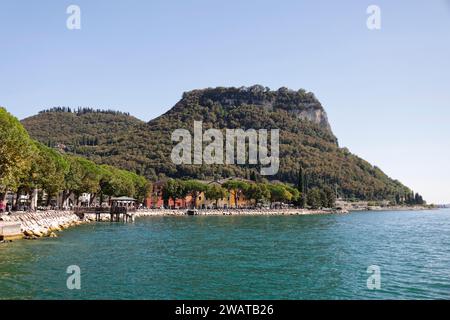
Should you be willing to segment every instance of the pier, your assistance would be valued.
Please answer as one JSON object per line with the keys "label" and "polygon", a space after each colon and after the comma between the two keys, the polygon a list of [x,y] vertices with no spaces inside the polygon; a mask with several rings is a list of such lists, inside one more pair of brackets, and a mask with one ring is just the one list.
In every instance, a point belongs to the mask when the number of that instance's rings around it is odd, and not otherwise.
{"label": "pier", "polygon": [[105,215],[109,217],[108,221],[113,222],[134,222],[134,216],[136,212],[136,200],[132,198],[124,197],[120,197],[116,198],[111,198],[111,207],[79,207],[74,209],[75,213],[81,218],[79,219],[84,219],[86,215],[95,215],[95,221],[99,222],[101,221],[105,221]]}

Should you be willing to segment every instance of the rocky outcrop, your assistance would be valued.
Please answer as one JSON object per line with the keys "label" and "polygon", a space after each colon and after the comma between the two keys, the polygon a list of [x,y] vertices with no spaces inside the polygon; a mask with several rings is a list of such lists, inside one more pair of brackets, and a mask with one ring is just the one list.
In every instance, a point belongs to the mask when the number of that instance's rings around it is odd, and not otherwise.
{"label": "rocky outcrop", "polygon": [[332,133],[328,118],[324,109],[314,94],[301,89],[296,91],[284,87],[274,91],[260,85],[255,85],[250,87],[243,87],[237,88],[233,87],[225,88],[223,87],[194,90],[184,93],[183,98],[175,105],[174,110],[179,111],[189,106],[196,105],[209,107],[213,108],[218,105],[229,110],[245,105],[253,105],[269,111],[275,111],[279,109],[287,111],[293,114],[300,120],[306,120],[316,124]]}
{"label": "rocky outcrop", "polygon": [[328,118],[326,113],[324,109],[320,108],[305,108],[307,109],[292,112],[300,119],[309,121],[315,123],[319,125],[323,128],[325,128],[331,132],[331,127],[328,121]]}

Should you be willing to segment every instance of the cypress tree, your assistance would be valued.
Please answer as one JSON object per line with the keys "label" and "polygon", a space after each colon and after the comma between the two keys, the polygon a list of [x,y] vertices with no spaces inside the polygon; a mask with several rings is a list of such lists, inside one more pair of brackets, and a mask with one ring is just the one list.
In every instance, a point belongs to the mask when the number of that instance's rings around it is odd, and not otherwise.
{"label": "cypress tree", "polygon": [[305,208],[307,204],[307,195],[306,178],[302,167],[300,166],[299,172],[298,173],[298,177],[297,188],[300,193],[300,199],[299,204],[301,208]]}

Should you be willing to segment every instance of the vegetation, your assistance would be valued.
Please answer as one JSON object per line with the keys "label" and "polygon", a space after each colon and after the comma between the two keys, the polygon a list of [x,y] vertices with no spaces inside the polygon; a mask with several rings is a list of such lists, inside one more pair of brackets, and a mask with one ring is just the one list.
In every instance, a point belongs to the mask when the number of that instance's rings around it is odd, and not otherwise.
{"label": "vegetation", "polygon": [[[88,193],[92,194],[91,203],[99,196],[101,204],[104,198],[124,195],[137,198],[141,202],[151,194],[151,185],[147,179],[135,173],[114,167],[106,164],[100,165],[76,155],[63,153],[31,139],[20,123],[4,109],[0,107],[0,120],[1,128],[0,145],[1,149],[0,158],[0,192],[2,200],[8,190],[21,194],[30,194],[36,189],[44,190],[47,195],[47,205],[52,197],[62,193],[63,202],[72,194],[77,200],[81,194]],[[336,192],[330,184],[317,187],[315,173],[304,169],[301,165],[296,175],[297,179],[295,184],[285,183],[278,181],[270,182],[261,178],[253,170],[250,176],[253,181],[241,179],[229,179],[222,184],[216,183],[209,184],[193,179],[167,179],[163,189],[162,197],[167,206],[169,199],[185,199],[188,195],[192,195],[195,207],[199,195],[203,193],[207,199],[216,203],[230,195],[234,195],[234,203],[238,206],[238,200],[242,195],[254,205],[269,202],[273,205],[278,203],[282,203],[315,209],[322,208],[331,208],[335,206]],[[396,193],[394,201],[398,204],[424,204],[422,197],[418,194],[408,190],[403,193]],[[63,113],[69,111],[57,111]]]}
{"label": "vegetation", "polygon": [[256,204],[270,200],[271,197],[270,190],[267,183],[256,183],[255,184],[251,184],[248,188],[246,188],[245,194],[248,199],[254,200]]}
{"label": "vegetation", "polygon": [[51,109],[23,121],[30,135],[48,146],[60,148],[71,154],[86,157],[97,163],[111,165],[143,175],[152,181],[165,177],[210,180],[231,177],[237,177],[259,181],[264,180],[259,174],[259,165],[218,165],[204,166],[174,165],[169,157],[174,144],[170,139],[172,130],[184,127],[192,132],[193,120],[202,120],[205,128],[240,128],[269,129],[280,128],[280,169],[277,175],[270,178],[297,185],[300,168],[303,172],[303,187],[298,189],[303,197],[298,199],[300,207],[307,205],[307,189],[318,188],[322,190],[327,187],[337,190],[339,196],[347,199],[354,198],[365,200],[390,200],[394,202],[397,195],[411,194],[411,190],[395,180],[390,179],[378,168],[371,165],[362,159],[352,154],[346,148],[340,148],[325,117],[318,123],[309,121],[299,115],[303,112],[324,111],[320,103],[313,94],[302,90],[294,91],[283,88],[273,91],[261,86],[255,86],[248,88],[220,88],[190,91],[184,94],[182,100],[165,114],[147,123],[123,113],[108,110],[80,109],[74,112],[68,108]]}
{"label": "vegetation", "polygon": [[27,132],[16,118],[12,117],[5,109],[0,107],[0,201],[3,201],[6,191],[10,189],[15,189],[19,188],[20,181],[24,178],[25,173],[30,169],[30,164],[29,160],[33,150],[33,146]]}
{"label": "vegetation", "polygon": [[[295,91],[284,88],[274,91],[259,85],[247,88],[220,88],[191,91],[183,94],[182,98],[170,111],[147,123],[119,112],[84,109],[75,112],[66,108],[53,109],[22,121],[32,137],[51,147],[58,147],[71,154],[82,156],[100,164],[108,164],[146,176],[149,180],[157,180],[167,177],[183,179],[213,180],[222,178],[237,177],[263,182],[258,165],[175,165],[169,160],[171,151],[174,144],[171,140],[171,134],[175,129],[184,128],[192,132],[194,120],[202,120],[205,128],[280,129],[280,169],[277,175],[270,178],[288,184],[295,184],[301,195],[297,204],[303,207],[308,206],[307,191],[316,188],[323,190],[329,188],[343,198],[380,201],[385,199],[395,202],[397,197],[406,203],[405,195],[409,195],[413,192],[398,181],[390,178],[379,169],[351,153],[345,148],[340,148],[326,119],[325,112],[314,94],[301,90]],[[303,114],[316,115],[315,112],[322,114],[320,121],[309,121]],[[300,170],[302,170],[303,184],[298,187]]]}
{"label": "vegetation", "polygon": [[216,202],[215,204],[217,208],[218,206],[218,201],[227,197],[228,193],[226,189],[216,184],[212,184],[214,185],[209,186],[206,191],[205,194],[206,198],[211,200],[215,200]]}
{"label": "vegetation", "polygon": [[404,205],[422,205],[426,204],[422,196],[417,193],[415,193],[412,191],[409,193],[401,194],[397,194],[395,198],[395,204]]}
{"label": "vegetation", "polygon": [[[297,206],[302,194],[296,188],[291,185],[278,182],[273,183],[269,182],[260,182],[246,181],[239,179],[231,179],[221,184],[217,182],[210,183],[194,180],[188,180],[174,179],[170,178],[165,181],[162,190],[162,196],[165,208],[169,206],[169,200],[183,200],[190,194],[194,200],[193,207],[198,207],[196,199],[202,192],[208,201],[214,202],[216,207],[218,207],[218,201],[227,199],[230,194],[234,196],[233,200],[236,207],[241,206],[256,206],[268,204],[275,207],[283,204]],[[312,194],[317,192],[317,202],[312,202],[306,207],[315,209],[322,208],[335,208],[335,199],[334,195],[328,196],[327,192],[321,191],[315,188],[311,192],[311,202],[315,199]],[[246,201],[238,201],[238,198],[242,199],[241,195]]]}
{"label": "vegetation", "polygon": [[86,108],[78,107],[76,110],[75,108],[72,112],[72,108],[68,107],[54,107],[49,109],[43,110],[39,112],[40,114],[45,113],[53,113],[57,112],[66,113],[72,113],[79,115],[94,113],[99,114],[121,115],[124,115],[129,116],[129,113],[122,112],[109,109],[107,110],[102,109]]}
{"label": "vegetation", "polygon": [[197,200],[201,192],[205,192],[208,190],[208,186],[205,184],[201,182],[193,180],[187,180],[182,183],[184,189],[187,194],[191,194],[194,200],[194,207],[197,207]]}
{"label": "vegetation", "polygon": [[249,187],[247,183],[243,181],[237,180],[229,180],[223,184],[223,187],[231,193],[232,192],[234,196],[234,201],[237,207],[239,195],[243,193],[245,194],[247,191]]}
{"label": "vegetation", "polygon": [[134,173],[106,165],[99,165],[89,160],[77,156],[64,154],[56,150],[31,139],[19,121],[7,112],[4,108],[0,108],[0,200],[3,201],[7,191],[16,192],[18,196],[22,194],[31,194],[35,188],[46,192],[48,205],[52,196],[57,196],[61,191],[64,201],[72,194],[77,198],[83,193],[93,194],[92,202],[99,194],[103,201],[103,196],[127,196],[134,197],[142,203],[151,191],[151,186],[147,179]]}

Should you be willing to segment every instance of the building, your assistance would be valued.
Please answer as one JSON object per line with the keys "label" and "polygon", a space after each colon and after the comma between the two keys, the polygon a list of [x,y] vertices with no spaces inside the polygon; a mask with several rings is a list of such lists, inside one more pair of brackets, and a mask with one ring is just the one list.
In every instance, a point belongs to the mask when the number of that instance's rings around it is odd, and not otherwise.
{"label": "building", "polygon": [[[153,183],[153,188],[151,194],[145,201],[145,206],[148,208],[164,208],[163,189],[165,185],[165,181],[159,181]],[[189,194],[186,198],[182,199],[169,199],[168,203],[169,207],[174,208],[172,207],[179,208],[186,208],[193,207],[194,198]]]}
{"label": "building", "polygon": [[[227,196],[217,201],[217,208],[233,208],[237,207],[239,208],[248,207],[254,205],[251,199],[247,199],[241,190],[235,191],[237,190],[229,190]],[[234,180],[239,180],[251,184],[255,182],[253,181],[240,178],[226,178],[207,183],[210,185],[216,184],[222,187],[227,181]],[[212,208],[216,206],[216,200],[207,200],[207,206]]]}
{"label": "building", "polygon": [[[227,196],[219,200],[207,199],[205,193],[201,192],[196,195],[196,199],[194,199],[194,195],[189,195],[184,199],[169,199],[168,204],[169,208],[193,208],[195,203],[196,208],[206,209],[209,208],[228,208],[241,207],[239,208],[248,207],[254,205],[252,201],[246,198],[242,191],[229,190]],[[165,181],[158,181],[153,184],[153,189],[151,195],[145,201],[145,206],[148,208],[164,208],[163,189],[165,185]],[[236,178],[229,178],[213,181],[200,181],[208,186],[215,184],[222,186],[226,182],[230,180],[241,180],[250,183],[254,183],[253,181]],[[237,200],[237,206],[236,203],[236,198]]]}

